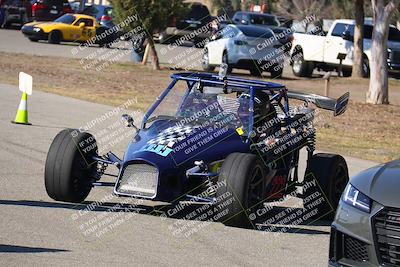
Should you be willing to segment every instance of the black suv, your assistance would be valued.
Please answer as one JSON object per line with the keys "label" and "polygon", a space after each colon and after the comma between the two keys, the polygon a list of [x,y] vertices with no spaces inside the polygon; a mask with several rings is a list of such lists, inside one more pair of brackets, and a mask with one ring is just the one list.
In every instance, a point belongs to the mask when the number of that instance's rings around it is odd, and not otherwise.
{"label": "black suv", "polygon": [[[201,42],[205,39],[211,36],[211,28],[208,24],[215,18],[210,15],[208,8],[204,5],[195,2],[190,4],[190,11],[184,18],[180,20],[175,17],[169,18],[169,22],[166,29],[160,33],[159,38],[160,43],[172,43],[183,37],[184,41],[192,41],[200,47],[205,45]],[[196,34],[192,34],[195,32],[196,30]]]}

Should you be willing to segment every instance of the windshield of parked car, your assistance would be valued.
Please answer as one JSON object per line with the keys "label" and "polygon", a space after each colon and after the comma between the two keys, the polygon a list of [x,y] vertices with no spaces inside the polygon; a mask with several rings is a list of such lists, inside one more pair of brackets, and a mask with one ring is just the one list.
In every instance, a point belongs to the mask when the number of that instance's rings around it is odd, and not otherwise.
{"label": "windshield of parked car", "polygon": [[243,26],[237,25],[238,29],[246,36],[248,37],[263,38],[270,38],[274,36],[273,32],[271,30],[264,28],[252,26]]}
{"label": "windshield of parked car", "polygon": [[66,14],[62,16],[55,20],[55,22],[57,22],[67,24],[72,24],[75,20],[76,19],[75,16],[68,14]]}
{"label": "windshield of parked car", "polygon": [[234,129],[241,128],[245,134],[248,129],[250,116],[249,107],[250,100],[247,94],[239,96],[235,93],[224,94],[222,88],[214,87],[205,87],[199,90],[198,84],[193,84],[191,91],[187,86],[186,90],[182,90],[182,84],[177,88],[173,88],[166,96],[149,117],[148,123],[160,119],[167,119],[176,121],[177,124],[182,125],[188,124],[206,126],[211,125],[215,125],[219,128],[227,127]]}
{"label": "windshield of parked car", "polygon": [[277,20],[274,16],[265,15],[259,14],[261,15],[250,15],[250,23],[253,24],[262,25],[279,26],[279,22]]}

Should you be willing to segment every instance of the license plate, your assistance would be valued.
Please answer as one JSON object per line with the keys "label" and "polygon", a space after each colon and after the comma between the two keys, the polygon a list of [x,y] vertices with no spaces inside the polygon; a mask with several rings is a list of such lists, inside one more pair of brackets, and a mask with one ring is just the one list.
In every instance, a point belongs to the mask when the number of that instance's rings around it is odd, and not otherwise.
{"label": "license plate", "polygon": [[20,15],[18,14],[9,14],[8,18],[9,16],[9,19],[20,19]]}
{"label": "license plate", "polygon": [[50,13],[53,14],[58,14],[58,11],[56,10],[50,10]]}

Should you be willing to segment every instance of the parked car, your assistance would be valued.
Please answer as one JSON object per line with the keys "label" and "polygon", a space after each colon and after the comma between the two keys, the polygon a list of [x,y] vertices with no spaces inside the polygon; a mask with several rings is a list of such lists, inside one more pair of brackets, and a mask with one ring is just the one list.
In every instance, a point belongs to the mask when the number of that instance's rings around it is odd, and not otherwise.
{"label": "parked car", "polygon": [[96,18],[98,22],[105,21],[112,21],[112,15],[113,9],[111,6],[105,5],[88,5],[80,12],[78,13],[84,14],[95,17]]}
{"label": "parked car", "polygon": [[32,17],[34,21],[52,21],[58,18],[67,13],[73,13],[73,11],[68,1],[69,0],[33,0],[32,5]]}
{"label": "parked car", "polygon": [[[21,30],[24,35],[30,40],[35,42],[41,40],[48,40],[49,43],[57,44],[62,41],[75,42],[86,42],[97,36],[99,36],[108,29],[100,25],[94,17],[80,14],[66,14],[52,22],[33,22],[24,25]],[[109,45],[116,37],[112,35],[106,35],[105,38],[96,38],[95,43],[101,46]]]}
{"label": "parked car", "polygon": [[272,77],[277,78],[282,76],[284,59],[284,55],[281,49],[281,45],[276,39],[274,33],[270,29],[263,27],[247,25],[236,25],[232,24],[224,27],[220,34],[215,37],[214,40],[207,43],[204,49],[202,60],[202,66],[204,70],[211,71],[222,63],[228,64],[228,72],[231,72],[233,68],[244,69],[249,70],[252,75],[260,76],[263,71],[270,72]]}
{"label": "parked car", "polygon": [[[326,36],[322,36],[309,34],[295,33],[291,53],[291,61],[293,73],[297,76],[304,77],[310,77],[315,69],[326,71],[339,70],[340,60],[338,55],[343,55],[342,66],[342,72],[345,77],[351,76],[353,63],[354,37],[354,32],[355,20],[341,19],[333,22]],[[389,28],[387,61],[390,73],[400,73],[400,31],[392,25]],[[369,77],[369,65],[371,58],[371,52],[373,23],[371,19],[366,19],[364,26],[364,34],[363,73],[363,77]]]}
{"label": "parked car", "polygon": [[341,198],[331,230],[329,260],[329,266],[335,267],[340,266],[400,266],[400,160],[396,160],[391,162],[370,168],[351,178]]}
{"label": "parked car", "polygon": [[[226,76],[222,71],[220,75],[205,73],[179,73],[171,75],[172,81],[143,117],[140,128],[135,126],[133,117],[125,113],[121,116],[125,126],[132,128],[132,138],[121,160],[111,152],[99,156],[96,138],[90,133],[72,129],[63,129],[54,139],[49,149],[45,165],[44,180],[47,193],[53,200],[79,203],[85,200],[94,186],[111,186],[116,196],[167,202],[191,201],[203,205],[206,217],[201,220],[217,220],[231,226],[252,227],[249,213],[264,207],[263,203],[276,201],[283,197],[304,188],[304,202],[308,204],[314,195],[326,196],[325,202],[320,204],[314,214],[316,219],[333,211],[348,180],[347,167],[344,158],[338,155],[315,153],[315,129],[312,124],[315,109],[308,105],[295,109],[289,106],[289,98],[315,104],[317,107],[333,111],[335,116],[343,114],[348,104],[349,94],[345,94],[337,100],[317,95],[288,91],[284,85],[269,82]],[[308,151],[306,176],[304,182],[298,180],[299,151],[306,147]],[[118,168],[118,175],[113,183],[99,180],[105,175],[109,175],[106,166]],[[279,132],[274,146],[267,137]],[[314,188],[307,186],[313,180]],[[263,126],[264,131],[255,129]],[[294,128],[292,122],[298,122]],[[312,202],[314,210],[316,204]]]}
{"label": "parked car", "polygon": [[31,21],[31,5],[29,1],[25,0],[5,0],[1,1],[0,10],[0,27],[5,28],[9,26],[13,23],[16,23],[22,25],[30,21]]}
{"label": "parked car", "polygon": [[288,32],[288,27],[283,27],[278,17],[272,14],[266,13],[249,12],[241,11],[237,11],[234,15],[232,19],[233,23],[240,25],[252,25],[256,26],[265,27],[272,30],[282,45],[285,52],[289,52],[291,47],[291,42],[293,39],[293,34]]}
{"label": "parked car", "polygon": [[[179,20],[175,17],[171,17],[167,26],[165,30],[160,33],[158,39],[160,43],[170,44],[174,42],[178,39],[184,36],[185,41],[191,41],[199,47],[204,47],[203,41],[211,36],[212,31],[210,26],[206,26],[215,18],[211,16],[207,6],[203,5],[199,3],[191,3],[189,12],[183,19]],[[191,37],[195,31],[200,29],[205,26],[204,31],[200,31],[192,37]]]}

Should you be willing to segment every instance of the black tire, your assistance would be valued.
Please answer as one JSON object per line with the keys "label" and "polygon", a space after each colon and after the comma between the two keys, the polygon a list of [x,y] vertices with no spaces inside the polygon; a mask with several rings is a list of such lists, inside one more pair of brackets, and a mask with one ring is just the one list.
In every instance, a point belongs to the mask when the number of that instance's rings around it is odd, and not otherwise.
{"label": "black tire", "polygon": [[53,200],[78,203],[83,201],[87,196],[91,190],[93,178],[97,169],[96,162],[91,158],[97,154],[97,146],[96,141],[92,135],[86,132],[80,133],[79,131],[71,129],[64,129],[54,139],[49,149],[46,160],[45,169],[45,186],[48,194]]}
{"label": "black tire", "polygon": [[369,61],[367,57],[367,56],[364,55],[363,58],[363,78],[369,78],[370,76],[370,72]]}
{"label": "black tire", "polygon": [[164,32],[160,33],[159,39],[159,43],[162,44],[171,44],[175,42],[175,37],[174,37],[170,35],[168,35]]}
{"label": "black tire", "polygon": [[280,66],[278,70],[274,70],[274,66],[271,70],[271,78],[275,79],[279,79],[282,78],[283,70],[282,66],[281,68]]}
{"label": "black tire", "polygon": [[60,43],[62,39],[62,35],[60,31],[54,30],[55,31],[51,31],[48,36],[48,42],[52,44],[58,44]]}
{"label": "black tire", "polygon": [[[341,196],[349,180],[348,169],[345,159],[340,155],[322,153],[314,154],[308,163],[304,181],[307,185],[308,182],[309,187],[304,190],[305,201],[308,197],[307,203],[304,203],[306,209],[307,204],[314,201],[316,197],[323,197],[324,201],[318,205],[316,215],[312,218],[313,220],[317,219],[332,220],[333,218]],[[316,181],[315,186],[311,186],[312,180]]]}
{"label": "black tire", "polygon": [[202,65],[202,69],[205,71],[209,72],[213,72],[215,69],[215,67],[210,65],[209,63],[209,59],[208,50],[207,48],[205,49],[204,49],[201,63]]}
{"label": "black tire", "polygon": [[233,69],[232,65],[229,64],[228,61],[229,63],[228,59],[228,55],[227,51],[224,51],[223,54],[222,59],[222,63],[228,64],[227,65],[228,67],[227,72],[228,74],[232,73]]}
{"label": "black tire", "polygon": [[[221,197],[226,196],[234,201],[227,201],[228,205],[224,205],[224,216],[220,219],[225,225],[248,228],[254,226],[248,216],[251,211],[262,206],[265,193],[265,185],[262,181],[265,176],[265,169],[263,164],[256,155],[241,153],[231,153],[224,161],[221,168],[220,174],[218,179],[219,183],[225,183],[225,186],[220,186],[217,190],[217,199],[222,202],[226,201],[227,199]],[[251,184],[256,181],[261,182],[256,188],[252,188]],[[251,193],[257,193],[259,197],[257,197]]]}
{"label": "black tire", "polygon": [[311,77],[314,69],[312,62],[305,61],[303,55],[303,53],[300,49],[293,54],[292,59],[292,70],[294,75],[298,77]]}
{"label": "black tire", "polygon": [[261,70],[257,67],[254,66],[249,69],[251,75],[257,77],[262,77],[262,70]]}
{"label": "black tire", "polygon": [[351,77],[352,73],[352,69],[346,69],[342,70],[343,77]]}

